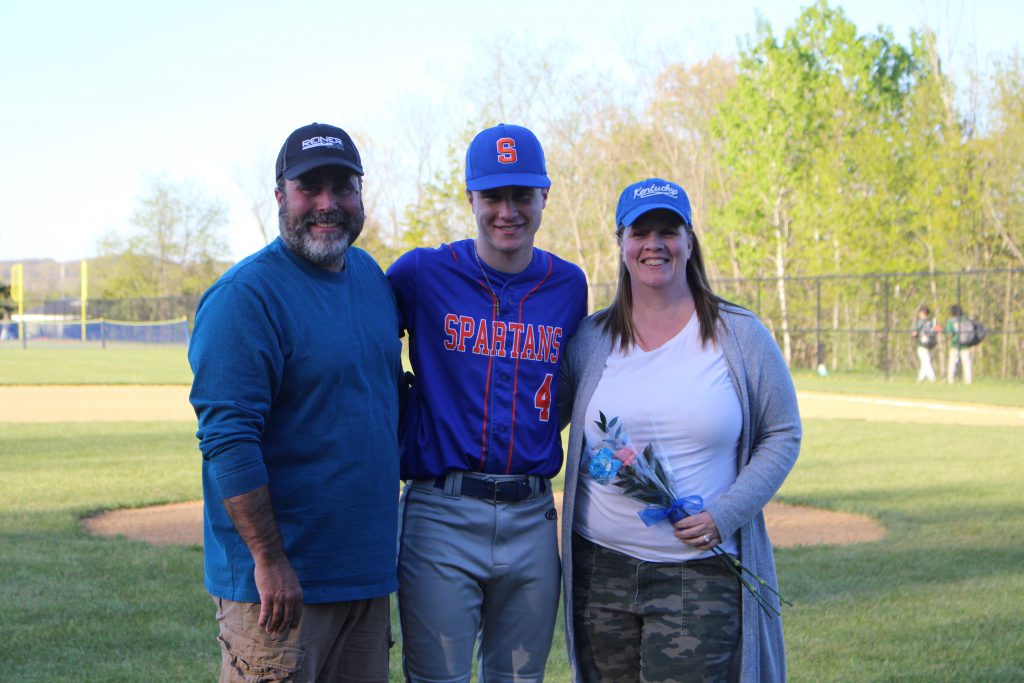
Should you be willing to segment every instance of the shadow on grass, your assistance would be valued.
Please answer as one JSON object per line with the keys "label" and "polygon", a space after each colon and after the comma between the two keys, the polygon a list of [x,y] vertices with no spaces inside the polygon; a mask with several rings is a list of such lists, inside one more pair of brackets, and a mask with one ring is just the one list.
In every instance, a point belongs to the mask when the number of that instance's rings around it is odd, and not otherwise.
{"label": "shadow on grass", "polygon": [[57,521],[58,530],[45,529],[56,521],[51,515],[32,515],[20,520],[35,529],[0,535],[0,544],[10,550],[0,554],[0,572],[4,577],[0,605],[5,617],[0,624],[0,657],[4,662],[4,675],[19,681],[88,680],[119,681],[215,680],[219,660],[213,605],[202,586],[202,552],[195,548],[157,548],[131,541],[86,536],[73,520],[69,526]]}

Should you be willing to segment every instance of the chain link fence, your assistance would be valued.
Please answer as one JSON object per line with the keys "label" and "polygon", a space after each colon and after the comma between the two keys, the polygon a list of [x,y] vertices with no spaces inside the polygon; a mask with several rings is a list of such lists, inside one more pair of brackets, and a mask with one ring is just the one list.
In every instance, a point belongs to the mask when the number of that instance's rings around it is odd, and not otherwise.
{"label": "chain link fence", "polygon": [[[195,310],[199,299],[197,295],[188,296],[118,299],[87,299],[83,317],[82,302],[79,298],[43,299],[26,299],[22,316],[12,315],[0,321],[0,342],[25,347],[30,343],[45,342],[51,346],[62,343],[99,341],[105,346],[107,341],[154,343],[185,343],[194,322]],[[149,330],[146,323],[154,323]],[[173,329],[171,333],[161,328]]]}
{"label": "chain link fence", "polygon": [[[916,372],[915,341],[910,332],[918,306],[927,305],[940,325],[946,323],[951,305],[959,305],[965,314],[982,322],[990,330],[984,341],[972,350],[975,377],[1024,379],[1024,269],[995,270],[927,273],[889,273],[779,278],[718,279],[711,282],[717,294],[755,312],[772,332],[794,368],[815,369],[821,364],[829,371],[874,371],[885,375]],[[89,299],[86,318],[141,322],[186,318],[190,330],[199,296],[182,296],[157,298]],[[52,318],[65,317],[69,322],[81,318],[81,301],[71,298],[51,301],[26,302],[26,308]],[[932,359],[938,373],[945,373],[949,346],[948,336],[942,333]],[[591,284],[598,307],[606,306],[614,296],[615,283]]]}
{"label": "chain link fence", "polygon": [[[975,377],[1024,379],[1024,269],[923,273],[889,273],[782,278],[716,279],[711,284],[718,295],[754,311],[772,332],[784,352],[787,348],[791,367],[813,369],[822,364],[828,371],[875,371],[885,375],[916,372],[915,342],[910,330],[919,305],[928,305],[940,326],[950,317],[950,306],[959,305],[964,314],[983,323],[989,331],[984,341],[972,350]],[[932,356],[937,373],[945,373],[950,339],[942,333]],[[598,306],[606,306],[614,294],[615,284],[597,283],[593,287]]]}
{"label": "chain link fence", "polygon": [[[191,329],[200,295],[185,296],[114,299],[88,299],[86,317],[90,319],[102,319],[132,322],[148,322],[184,318],[188,320]],[[74,318],[81,318],[81,300],[69,298],[42,302],[42,309],[44,314]]]}

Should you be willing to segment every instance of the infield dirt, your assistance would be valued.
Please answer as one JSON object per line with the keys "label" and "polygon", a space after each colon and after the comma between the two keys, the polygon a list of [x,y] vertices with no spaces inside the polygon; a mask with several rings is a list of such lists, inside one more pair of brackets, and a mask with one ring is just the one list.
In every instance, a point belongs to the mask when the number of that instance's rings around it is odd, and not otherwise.
{"label": "infield dirt", "polygon": [[[91,386],[0,386],[0,404],[7,406],[0,416],[0,422],[71,422],[178,421],[195,423],[195,417],[188,403],[188,386]],[[922,401],[808,392],[798,392],[803,418],[851,419],[972,425],[1024,425],[1024,411],[1018,408],[933,401]],[[764,510],[773,544],[780,547],[821,544],[841,544],[876,541],[884,536],[884,529],[870,517],[772,502]],[[123,536],[155,544],[202,545],[202,504],[197,501],[139,509],[109,511],[82,521],[85,528],[93,534]],[[560,493],[554,505],[560,507]]]}
{"label": "infield dirt", "polygon": [[[837,512],[772,502],[765,507],[766,524],[774,547],[788,547],[806,545],[839,545],[880,540],[884,535],[884,528],[868,516]],[[157,545],[202,545],[202,502],[196,501],[136,509],[109,511],[83,520],[83,525],[90,533],[107,536],[120,536]],[[554,508],[560,511],[562,494],[558,491],[554,496]]]}

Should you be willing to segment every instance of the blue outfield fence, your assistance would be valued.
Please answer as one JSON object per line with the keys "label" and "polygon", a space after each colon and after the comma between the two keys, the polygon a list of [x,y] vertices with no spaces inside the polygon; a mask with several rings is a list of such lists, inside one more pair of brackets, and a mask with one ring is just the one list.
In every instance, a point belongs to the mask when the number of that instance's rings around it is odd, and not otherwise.
{"label": "blue outfield fence", "polygon": [[25,321],[8,323],[3,338],[19,341],[22,328],[25,334],[24,342],[79,342],[98,343],[105,347],[107,343],[169,344],[188,345],[190,332],[188,319],[184,317],[173,320],[136,322],[99,319],[82,321],[64,319],[60,320],[34,319],[27,317]]}
{"label": "blue outfield fence", "polygon": [[[26,301],[24,316],[0,321],[0,342],[13,342],[26,348],[33,342],[72,347],[76,344],[136,343],[141,344],[174,344],[187,345],[199,294],[170,297],[122,299],[88,299],[86,312],[82,308],[82,300],[74,298]],[[85,321],[83,334],[83,316]]]}
{"label": "blue outfield fence", "polygon": [[187,318],[182,318],[177,320],[145,322],[111,321],[107,320],[87,321],[86,326],[86,338],[92,340],[155,344],[178,344],[187,345],[189,341],[189,326]]}

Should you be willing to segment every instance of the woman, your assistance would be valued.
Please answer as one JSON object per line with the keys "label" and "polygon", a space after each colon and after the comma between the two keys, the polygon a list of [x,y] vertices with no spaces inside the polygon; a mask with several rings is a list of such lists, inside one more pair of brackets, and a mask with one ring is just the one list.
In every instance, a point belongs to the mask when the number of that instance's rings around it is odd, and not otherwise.
{"label": "woman", "polygon": [[[774,339],[752,313],[719,299],[710,290],[692,223],[688,197],[679,185],[654,177],[625,188],[615,213],[621,259],[617,294],[611,306],[585,319],[569,345],[561,372],[573,402],[563,510],[563,577],[569,656],[577,681],[783,681],[786,675],[780,617],[760,606],[713,553],[715,547],[733,554],[772,587],[777,585],[773,555],[762,512],[795,463],[802,431],[792,381]],[[597,431],[602,412],[609,422],[616,416],[639,451],[650,442],[665,455],[679,496],[701,495],[704,507],[675,523],[665,521],[646,528],[636,513],[645,507],[615,486],[597,483],[580,464],[604,435]],[[776,597],[766,592],[769,603],[778,608]]]}

